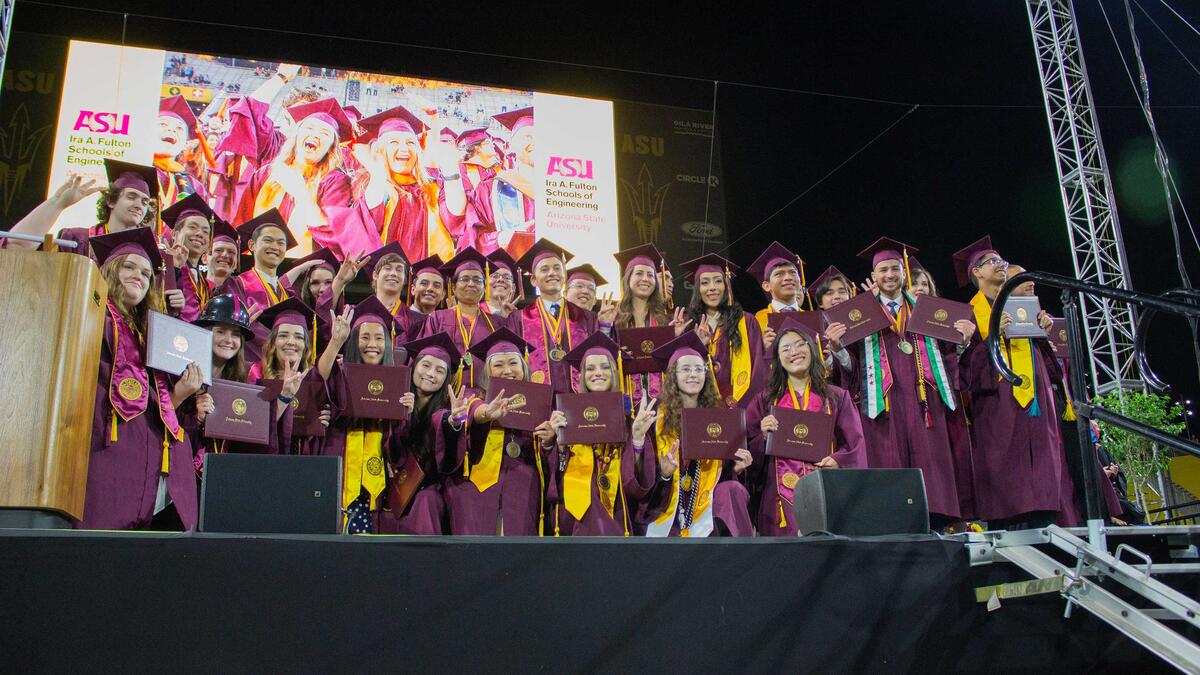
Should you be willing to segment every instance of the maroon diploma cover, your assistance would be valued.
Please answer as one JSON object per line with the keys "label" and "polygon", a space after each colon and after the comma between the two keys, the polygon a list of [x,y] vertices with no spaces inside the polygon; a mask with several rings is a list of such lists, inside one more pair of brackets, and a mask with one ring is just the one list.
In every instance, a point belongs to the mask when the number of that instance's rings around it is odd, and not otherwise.
{"label": "maroon diploma cover", "polygon": [[364,419],[403,420],[408,418],[408,410],[400,404],[399,399],[410,390],[410,369],[406,366],[393,366],[358,364],[343,364],[347,387],[346,416]]}
{"label": "maroon diploma cover", "polygon": [[567,425],[560,431],[562,443],[568,445],[587,445],[613,443],[624,444],[628,438],[629,420],[625,413],[624,396],[621,392],[593,392],[591,393],[567,393],[557,394],[556,408],[566,415]]}
{"label": "maroon diploma cover", "polygon": [[955,322],[962,320],[974,321],[974,311],[970,305],[929,295],[917,296],[916,304],[906,324],[906,331],[961,345],[963,339],[961,334],[954,326]]}
{"label": "maroon diploma cover", "polygon": [[873,293],[864,292],[845,302],[822,312],[825,326],[835,323],[842,323],[846,325],[847,331],[840,341],[845,346],[858,342],[872,334],[888,328],[892,325],[891,320]]}
{"label": "maroon diploma cover", "polygon": [[[328,401],[323,382],[303,381],[290,405],[292,412],[292,436],[305,436],[324,437],[327,429],[320,421],[320,413]],[[265,379],[259,382],[277,397],[282,388],[282,381]]]}
{"label": "maroon diploma cover", "polygon": [[275,421],[271,414],[271,399],[262,386],[217,379],[208,387],[208,393],[212,398],[215,410],[206,417],[204,423],[204,437],[264,445],[270,442],[270,426]]}
{"label": "maroon diploma cover", "polygon": [[729,409],[719,408],[684,408],[682,412],[681,426],[682,428],[680,446],[681,452],[680,462],[706,459],[733,460],[737,449],[747,447],[745,412],[742,408]]}
{"label": "maroon diploma cover", "polygon": [[777,406],[773,406],[771,414],[778,420],[779,429],[768,434],[765,454],[779,457],[804,461],[814,464],[832,453],[832,446],[834,435],[834,424],[832,416],[823,412],[804,411]]}
{"label": "maroon diploma cover", "polygon": [[617,337],[621,352],[623,373],[627,375],[659,372],[659,366],[656,360],[651,357],[651,353],[657,348],[674,339],[675,335],[673,326],[663,326],[659,327],[633,328],[618,329]]}
{"label": "maroon diploma cover", "polygon": [[497,421],[502,428],[532,432],[537,426],[548,420],[552,411],[553,393],[553,386],[518,380],[509,380],[497,378],[490,378],[486,401],[491,401],[500,391],[504,392],[505,398],[517,397],[511,403],[520,405],[515,409],[510,407],[506,414]]}
{"label": "maroon diploma cover", "polygon": [[389,463],[388,480],[388,508],[398,517],[404,513],[412,499],[422,484],[425,474],[414,453],[409,452],[403,465],[393,470]]}
{"label": "maroon diploma cover", "polygon": [[784,323],[790,319],[797,322],[813,331],[819,335],[823,334],[824,326],[822,313],[818,311],[799,311],[779,312],[773,311],[767,314],[767,326],[777,333],[781,330]]}
{"label": "maroon diploma cover", "polygon": [[190,363],[194,363],[199,367],[205,384],[212,384],[212,334],[210,330],[189,323],[170,316],[151,311],[148,317],[146,344],[146,366],[173,375],[181,375]]}
{"label": "maroon diploma cover", "polygon": [[1048,332],[1050,340],[1054,347],[1057,356],[1062,359],[1066,360],[1070,360],[1070,354],[1066,319],[1052,319],[1052,326]]}

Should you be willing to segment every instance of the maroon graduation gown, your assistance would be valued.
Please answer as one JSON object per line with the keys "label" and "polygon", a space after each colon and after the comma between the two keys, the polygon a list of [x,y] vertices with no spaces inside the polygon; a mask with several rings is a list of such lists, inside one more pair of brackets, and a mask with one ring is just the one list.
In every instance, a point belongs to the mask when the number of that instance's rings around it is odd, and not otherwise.
{"label": "maroon graduation gown", "polygon": [[[600,462],[599,457],[594,455],[590,485],[591,498],[589,507],[581,519],[576,519],[568,510],[563,500],[563,472],[557,471],[558,466],[565,466],[565,470],[570,470],[570,462],[576,461],[569,446],[558,446],[552,452],[549,461],[555,465],[556,480],[549,486],[547,500],[553,505],[554,521],[552,526],[560,536],[624,536],[627,532],[632,535],[642,535],[644,531],[638,531],[634,510],[639,501],[654,488],[654,484],[658,479],[656,456],[644,448],[640,450],[633,447],[632,443],[626,443],[620,450],[619,460],[621,469],[620,485],[613,503],[613,511],[611,516],[601,501],[598,482]],[[595,452],[592,446],[587,446],[589,452]]]}
{"label": "maroon graduation gown", "polygon": [[[466,222],[463,231],[464,242],[460,242],[459,250],[468,246],[473,246],[486,256],[499,248],[493,204],[493,193],[500,178],[492,176],[475,187],[469,196]],[[526,223],[532,223],[535,217],[536,201],[518,191],[521,196],[523,212]],[[530,224],[525,229],[517,231],[535,233],[534,225]],[[510,251],[515,257],[519,257],[524,251]]]}
{"label": "maroon graduation gown", "polygon": [[[425,201],[426,197],[417,183],[393,186],[398,190],[398,199],[388,219],[386,200],[372,208],[368,207],[364,197],[356,199],[353,206],[356,216],[374,235],[374,244],[369,251],[392,242],[399,242],[407,258],[412,261],[421,260],[435,253],[445,253],[440,251],[430,251],[428,239],[428,212]],[[457,242],[461,237],[463,216],[454,214],[446,207],[445,192],[439,182],[437,193],[438,215],[453,240]]]}
{"label": "maroon graduation gown", "polygon": [[206,277],[197,271],[196,275],[192,275],[186,264],[176,269],[176,286],[184,295],[184,306],[178,317],[183,321],[192,322],[199,318],[207,301],[213,296],[212,287]]}
{"label": "maroon graduation gown", "polygon": [[[423,329],[429,317],[399,302],[391,309],[394,320],[393,349],[401,348],[406,342],[414,340],[425,335]],[[345,305],[345,295],[340,296],[335,304],[333,301],[331,288],[327,288],[319,297],[315,309],[319,317],[329,318],[332,312],[340,314]],[[318,324],[318,337],[320,344],[325,345],[328,340],[328,321]]]}
{"label": "maroon graduation gown", "polygon": [[[750,494],[743,482],[746,478],[746,471],[740,476],[733,474],[733,461],[726,461],[714,490],[711,505],[714,529],[710,537],[722,534],[721,526],[733,537],[751,537],[754,533],[749,509]],[[637,516],[639,532],[645,533],[647,526],[655,521],[669,506],[670,490],[680,490],[678,481],[663,481],[658,477],[656,439],[653,429],[647,434],[644,452],[655,458],[654,484],[641,503]],[[680,536],[678,513],[671,526],[670,536]],[[681,466],[681,473],[688,468],[685,464]]]}
{"label": "maroon graduation gown", "polygon": [[[113,328],[111,314],[106,314],[92,426],[92,433],[83,520],[78,525],[84,529],[128,530],[146,527],[153,517],[161,471],[164,428],[154,393],[153,370],[148,373],[150,388],[146,411],[127,421],[117,418],[118,441],[111,441],[111,427],[114,414],[109,398],[109,386],[113,370]],[[168,493],[185,528],[194,529],[198,521],[198,493],[190,448],[186,438],[181,442],[172,440],[169,449]],[[137,349],[139,360],[144,359],[142,349]]]}
{"label": "maroon graduation gown", "polygon": [[[748,471],[752,487],[751,509],[759,536],[797,536],[797,527],[791,500],[779,490],[779,458],[765,455],[767,437],[761,432],[761,420],[770,413],[773,402],[768,401],[769,392],[762,391],[755,395],[747,409],[746,418],[749,447],[755,461]],[[840,387],[828,385],[825,399],[820,407],[823,412],[827,401],[829,412],[834,419],[835,450],[832,455],[840,469],[867,468],[867,455],[862,427],[859,415],[848,393]],[[794,461],[800,470],[796,472],[801,477],[816,470],[815,465]],[[781,502],[784,513],[781,526],[780,510]],[[791,407],[789,400],[784,407]]]}
{"label": "maroon graduation gown", "polygon": [[[343,258],[346,251],[355,252],[377,248],[377,244],[364,249],[356,229],[349,225],[351,200],[351,184],[349,176],[341,170],[333,170],[323,177],[317,187],[316,202],[326,220],[326,224],[308,228],[312,239],[313,248],[331,248]],[[255,217],[254,203],[260,191],[270,178],[272,165],[268,164],[257,169],[254,173],[238,207],[234,225],[240,225]],[[295,198],[290,194],[284,194],[278,209],[285,220],[289,220],[295,207]]]}
{"label": "maroon graduation gown", "polygon": [[[265,310],[274,304],[269,293],[254,269],[235,276],[230,276],[222,286],[222,292],[234,295],[248,311],[252,305],[260,310]],[[249,365],[261,361],[262,351],[271,331],[260,323],[254,322],[251,326],[254,333],[254,339],[244,341],[244,357]],[[278,278],[276,298],[281,301],[297,293],[281,274]],[[311,332],[311,326],[306,329]]]}
{"label": "maroon graduation gown", "polygon": [[[469,317],[463,316],[461,330],[454,308],[436,310],[426,318],[420,336],[425,337],[442,331],[450,336],[461,354],[465,354],[464,361],[465,366],[462,376],[462,385],[474,388],[476,384],[476,367],[482,368],[482,363],[478,358],[468,354],[468,349],[490,335],[494,330],[507,324],[506,318],[480,311],[473,323]],[[464,333],[468,334],[469,344],[464,344]],[[457,363],[451,369],[457,368]]]}
{"label": "maroon graduation gown", "polygon": [[[550,327],[539,313],[538,304],[535,300],[524,308],[511,314],[508,319],[510,329],[536,348],[532,347],[528,357],[532,380],[553,385],[555,393],[567,393],[577,390],[578,371],[570,366],[566,361],[554,361],[548,354],[555,344]],[[596,315],[573,304],[563,298],[560,305],[568,310],[563,319],[567,327],[559,326],[562,338],[558,345],[566,353],[599,329]]]}
{"label": "maroon graduation gown", "polygon": [[1057,512],[1062,504],[1062,483],[1066,469],[1064,457],[1059,441],[1058,417],[1050,384],[1061,380],[1062,374],[1048,342],[1043,339],[1032,340],[1036,399],[1039,409],[1038,416],[1029,416],[1029,409],[1021,409],[1012,395],[1012,385],[1000,379],[988,356],[985,343],[976,336],[961,359],[960,381],[971,392],[975,443],[975,497],[978,517],[984,520],[1005,519],[1033,512]]}
{"label": "maroon graduation gown", "polygon": [[[743,312],[746,323],[751,369],[750,385],[742,399],[747,401],[760,390],[765,383],[765,373],[770,364],[763,356],[762,332],[757,320],[752,314]],[[717,334],[715,351],[710,350],[719,393],[722,400],[727,406],[732,407],[731,402],[736,402],[733,396],[732,367],[732,347],[727,333],[723,329]]]}
{"label": "maroon graduation gown", "polygon": [[[420,487],[404,511],[399,513],[394,510],[395,506],[386,502],[379,517],[380,534],[440,535],[445,533],[446,509],[443,493],[443,480],[441,469],[445,461],[448,446],[456,446],[460,441],[465,442],[466,434],[460,434],[449,425],[448,418],[449,410],[445,408],[433,412],[430,423],[432,454],[418,460],[425,475]],[[401,424],[393,435],[388,481],[389,486],[414,449],[416,439],[412,438],[413,427],[410,420]]]}

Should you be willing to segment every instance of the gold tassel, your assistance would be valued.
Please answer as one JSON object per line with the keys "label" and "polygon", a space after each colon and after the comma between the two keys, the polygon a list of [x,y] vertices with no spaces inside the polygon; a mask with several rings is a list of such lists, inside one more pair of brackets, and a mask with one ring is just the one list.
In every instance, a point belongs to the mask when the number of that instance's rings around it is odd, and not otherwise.
{"label": "gold tassel", "polygon": [[903,260],[906,283],[906,289],[911,290],[912,286],[912,282],[911,271],[909,263],[909,258],[906,246],[902,248],[903,255]]}
{"label": "gold tassel", "polygon": [[544,496],[546,487],[544,473],[542,465],[540,440],[535,435],[534,440],[534,451],[536,467],[538,472],[540,489],[539,494],[539,522],[538,537],[543,536],[545,523],[544,514]]}
{"label": "gold tassel", "polygon": [[118,439],[117,422],[117,414],[115,410],[114,410],[111,417],[111,422],[110,441],[115,443]]}
{"label": "gold tassel", "polygon": [[781,499],[777,499],[777,504],[778,504],[780,520],[779,521],[779,528],[785,528],[787,524],[785,513],[783,508]]}

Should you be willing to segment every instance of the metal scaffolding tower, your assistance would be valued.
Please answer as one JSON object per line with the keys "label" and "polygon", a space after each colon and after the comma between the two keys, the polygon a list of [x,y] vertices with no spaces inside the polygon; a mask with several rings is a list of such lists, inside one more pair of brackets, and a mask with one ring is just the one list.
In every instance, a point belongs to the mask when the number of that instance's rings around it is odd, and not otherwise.
{"label": "metal scaffolding tower", "polygon": [[[1076,277],[1083,281],[1131,291],[1128,267],[1109,172],[1100,135],[1071,0],[1025,0],[1042,87]],[[1092,384],[1096,394],[1103,395],[1116,388],[1143,389],[1136,362],[1133,312],[1126,304],[1080,294],[1080,302]]]}

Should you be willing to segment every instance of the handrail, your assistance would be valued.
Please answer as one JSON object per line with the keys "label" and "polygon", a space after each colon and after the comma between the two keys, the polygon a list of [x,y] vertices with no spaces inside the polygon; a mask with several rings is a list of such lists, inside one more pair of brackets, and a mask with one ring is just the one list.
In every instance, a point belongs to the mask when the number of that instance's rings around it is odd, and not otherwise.
{"label": "handrail", "polygon": [[[1159,310],[1153,308],[1148,308],[1139,315],[1135,331],[1135,352],[1139,369],[1147,386],[1156,393],[1167,393],[1171,387],[1161,379],[1150,365],[1146,346],[1148,338],[1150,323]],[[1196,301],[1200,304],[1200,292],[1193,289],[1177,288],[1162,293],[1163,298],[1178,298]]]}

